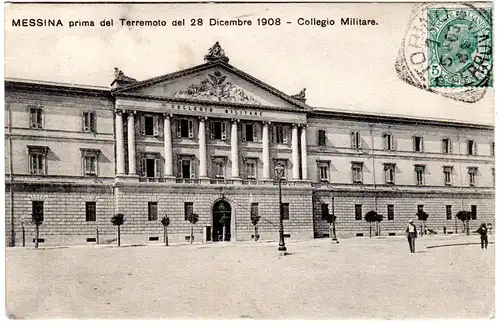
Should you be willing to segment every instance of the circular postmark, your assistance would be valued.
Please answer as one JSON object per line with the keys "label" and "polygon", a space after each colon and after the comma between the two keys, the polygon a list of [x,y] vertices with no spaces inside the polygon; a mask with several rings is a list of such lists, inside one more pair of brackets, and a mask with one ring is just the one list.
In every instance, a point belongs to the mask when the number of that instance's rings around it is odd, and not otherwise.
{"label": "circular postmark", "polygon": [[404,81],[419,88],[464,102],[476,102],[484,96],[487,87],[492,85],[493,58],[492,49],[492,30],[491,7],[475,7],[470,4],[444,3],[446,4],[424,3],[416,6],[411,14],[395,66],[398,76]]}

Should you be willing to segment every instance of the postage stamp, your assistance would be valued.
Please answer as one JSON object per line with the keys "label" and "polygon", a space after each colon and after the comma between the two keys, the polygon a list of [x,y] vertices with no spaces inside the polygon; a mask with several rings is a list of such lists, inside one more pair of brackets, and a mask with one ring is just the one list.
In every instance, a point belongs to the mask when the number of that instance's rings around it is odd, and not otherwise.
{"label": "postage stamp", "polygon": [[471,103],[478,101],[485,95],[487,88],[492,86],[493,74],[492,19],[491,3],[452,3],[446,4],[430,3],[416,5],[410,16],[407,26],[395,64],[396,71],[400,79],[413,86],[459,101]]}

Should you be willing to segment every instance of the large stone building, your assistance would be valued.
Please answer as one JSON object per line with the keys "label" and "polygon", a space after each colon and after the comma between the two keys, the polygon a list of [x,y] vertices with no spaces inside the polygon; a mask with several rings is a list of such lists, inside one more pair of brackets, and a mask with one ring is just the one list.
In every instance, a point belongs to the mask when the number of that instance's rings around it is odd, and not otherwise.
{"label": "large stone building", "polygon": [[285,237],[296,238],[326,237],[329,233],[325,215],[334,211],[338,236],[367,236],[369,227],[363,216],[371,209],[385,216],[379,227],[382,235],[392,235],[404,232],[406,222],[421,208],[429,214],[427,225],[442,232],[445,225],[449,231],[463,230],[455,215],[460,210],[472,211],[472,227],[494,220],[494,141],[493,126],[426,119],[358,113],[311,107],[306,104],[305,89],[296,95],[290,96],[232,66],[219,45],[215,44],[205,57],[206,63],[187,69],[142,81],[128,77],[117,69],[111,89],[12,79],[6,79],[5,135],[6,179],[6,237],[10,245],[21,245],[24,229],[26,241],[31,244],[34,240],[34,227],[29,222],[33,213],[41,213],[44,217],[40,238],[46,244],[110,243],[115,237],[115,229],[109,221],[114,213],[123,213],[125,217],[122,233],[123,243],[162,241],[163,228],[159,221],[165,214],[170,217],[169,239],[180,243],[189,240],[189,213],[199,214],[199,222],[194,225],[194,241],[237,240],[252,240],[254,233],[250,215],[260,215],[259,234],[261,239],[277,239],[279,220],[278,188],[274,171],[279,163],[286,168],[282,184]]}

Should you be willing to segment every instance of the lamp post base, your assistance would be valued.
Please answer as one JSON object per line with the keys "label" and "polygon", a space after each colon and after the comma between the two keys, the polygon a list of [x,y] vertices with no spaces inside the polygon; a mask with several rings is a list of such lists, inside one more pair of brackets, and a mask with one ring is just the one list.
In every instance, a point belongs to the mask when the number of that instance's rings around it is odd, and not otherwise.
{"label": "lamp post base", "polygon": [[280,251],[286,251],[287,250],[285,246],[281,246],[281,244],[278,249]]}

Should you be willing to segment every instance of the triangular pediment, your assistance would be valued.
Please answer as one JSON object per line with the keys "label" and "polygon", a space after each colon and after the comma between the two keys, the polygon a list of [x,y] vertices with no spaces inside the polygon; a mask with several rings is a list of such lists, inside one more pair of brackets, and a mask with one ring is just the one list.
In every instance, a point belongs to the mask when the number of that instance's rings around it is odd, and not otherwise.
{"label": "triangular pediment", "polygon": [[156,98],[181,99],[239,104],[308,110],[308,106],[302,102],[237,69],[225,62],[212,62],[174,73],[131,84],[125,87],[114,90],[117,95],[122,94],[144,96],[150,96]]}

